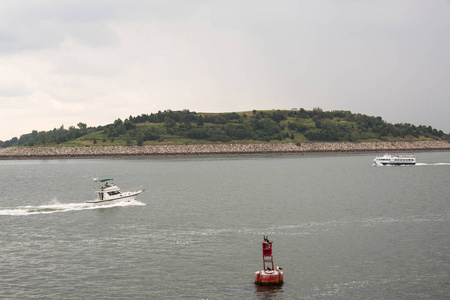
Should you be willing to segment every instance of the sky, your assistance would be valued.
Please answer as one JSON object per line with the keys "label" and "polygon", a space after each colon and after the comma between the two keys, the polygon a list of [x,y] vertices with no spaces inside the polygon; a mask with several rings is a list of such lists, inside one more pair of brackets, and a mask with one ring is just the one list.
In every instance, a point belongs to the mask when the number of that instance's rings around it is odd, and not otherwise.
{"label": "sky", "polygon": [[223,112],[301,108],[308,110],[319,107],[325,110],[347,110],[372,116],[380,116],[387,122],[431,126],[446,133],[450,133],[450,0],[134,0],[22,0],[18,1],[0,0],[0,140],[4,141],[31,132],[74,126],[81,122],[91,126],[106,125],[117,119],[171,109],[201,112]]}

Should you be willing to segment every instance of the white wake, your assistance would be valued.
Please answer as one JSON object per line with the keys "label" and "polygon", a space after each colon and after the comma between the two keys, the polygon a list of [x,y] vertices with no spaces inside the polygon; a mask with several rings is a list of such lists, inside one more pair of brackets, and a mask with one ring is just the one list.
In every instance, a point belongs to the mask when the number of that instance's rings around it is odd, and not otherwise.
{"label": "white wake", "polygon": [[136,200],[133,200],[128,202],[119,202],[107,205],[95,205],[88,203],[70,203],[66,204],[55,201],[54,200],[52,204],[36,206],[29,206],[7,207],[0,207],[0,215],[21,216],[40,214],[48,214],[61,212],[76,211],[108,208],[115,207],[138,206],[144,206],[145,204]]}
{"label": "white wake", "polygon": [[435,163],[431,164],[423,163],[416,163],[416,166],[450,166],[450,163]]}

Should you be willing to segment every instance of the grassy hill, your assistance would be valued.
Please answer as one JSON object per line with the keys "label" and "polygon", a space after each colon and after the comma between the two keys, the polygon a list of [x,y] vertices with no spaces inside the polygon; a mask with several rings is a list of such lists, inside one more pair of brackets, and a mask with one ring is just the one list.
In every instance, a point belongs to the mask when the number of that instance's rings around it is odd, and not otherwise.
{"label": "grassy hill", "polygon": [[167,110],[163,112],[130,116],[124,120],[118,119],[107,125],[95,127],[89,127],[83,123],[79,123],[77,127],[72,126],[66,130],[63,126],[50,131],[34,132],[4,142],[0,140],[0,147],[21,146],[97,146],[120,145],[193,144],[228,143],[295,142],[293,143],[344,141],[356,142],[365,141],[413,141],[436,140],[449,140],[450,136],[441,130],[434,129],[430,126],[406,124],[392,124],[385,122],[382,118],[352,113],[348,111],[324,111],[318,107],[310,111],[302,110],[288,110],[254,111],[225,113],[198,113],[187,110],[179,111]]}

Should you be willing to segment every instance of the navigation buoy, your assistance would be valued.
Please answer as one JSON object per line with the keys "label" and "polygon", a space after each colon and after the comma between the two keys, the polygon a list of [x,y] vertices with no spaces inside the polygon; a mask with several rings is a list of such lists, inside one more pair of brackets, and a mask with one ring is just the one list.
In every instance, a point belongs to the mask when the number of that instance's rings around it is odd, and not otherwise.
{"label": "navigation buoy", "polygon": [[262,241],[263,261],[263,270],[255,272],[255,284],[262,285],[283,285],[283,272],[281,268],[277,266],[275,270],[274,265],[272,251],[272,245],[273,241],[268,241],[268,237],[264,236],[264,241]]}

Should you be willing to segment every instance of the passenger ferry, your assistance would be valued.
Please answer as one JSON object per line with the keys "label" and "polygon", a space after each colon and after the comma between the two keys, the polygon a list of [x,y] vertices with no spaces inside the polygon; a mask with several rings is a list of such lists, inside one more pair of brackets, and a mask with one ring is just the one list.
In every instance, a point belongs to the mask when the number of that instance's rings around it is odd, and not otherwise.
{"label": "passenger ferry", "polygon": [[120,188],[111,182],[114,179],[102,179],[94,178],[94,182],[106,183],[96,189],[97,197],[95,200],[89,200],[85,202],[87,203],[97,205],[102,205],[111,204],[119,202],[129,202],[136,199],[138,195],[145,190],[141,190],[132,192],[121,192]]}
{"label": "passenger ferry", "polygon": [[373,165],[375,166],[396,165],[415,165],[416,161],[415,154],[407,155],[397,155],[393,156],[388,154],[383,155],[385,156],[380,157],[376,157],[373,161]]}

